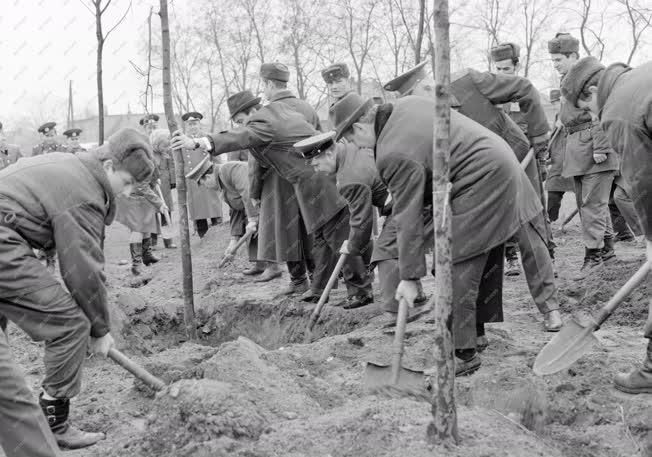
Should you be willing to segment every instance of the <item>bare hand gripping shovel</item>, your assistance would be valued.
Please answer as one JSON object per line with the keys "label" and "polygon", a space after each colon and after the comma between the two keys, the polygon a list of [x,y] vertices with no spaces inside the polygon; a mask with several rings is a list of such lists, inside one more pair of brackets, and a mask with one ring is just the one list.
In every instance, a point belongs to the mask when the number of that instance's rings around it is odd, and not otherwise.
{"label": "bare hand gripping shovel", "polygon": [[371,389],[387,386],[389,385],[412,389],[424,389],[425,384],[423,371],[412,370],[402,366],[402,360],[404,345],[404,337],[408,311],[408,304],[404,299],[400,299],[395,334],[392,352],[392,361],[391,365],[381,365],[367,361],[363,381],[364,388]]}
{"label": "bare hand gripping shovel", "polygon": [[639,269],[616,293],[600,311],[598,315],[590,320],[585,326],[572,319],[565,323],[560,332],[550,340],[537,356],[533,368],[534,373],[538,375],[546,375],[558,372],[570,366],[586,353],[598,340],[592,333],[598,329],[629,294],[644,281],[650,269],[650,263],[646,262]]}

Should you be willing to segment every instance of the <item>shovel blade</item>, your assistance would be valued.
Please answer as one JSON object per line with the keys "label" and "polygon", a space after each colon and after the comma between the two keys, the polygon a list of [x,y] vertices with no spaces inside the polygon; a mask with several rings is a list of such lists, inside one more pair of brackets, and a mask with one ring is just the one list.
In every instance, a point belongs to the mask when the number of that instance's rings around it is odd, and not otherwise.
{"label": "shovel blade", "polygon": [[548,342],[540,352],[535,360],[533,368],[534,373],[538,375],[547,375],[556,373],[569,367],[590,350],[592,346],[599,342],[593,334],[596,326],[592,325],[585,326],[579,323],[576,320],[572,319],[565,323],[561,330]]}
{"label": "shovel blade", "polygon": [[[392,378],[392,367],[389,365],[381,365],[370,362],[367,362],[363,380],[363,386],[369,390],[384,386],[393,385]],[[408,389],[425,389],[424,372],[410,369],[400,366],[398,385],[396,386]]]}

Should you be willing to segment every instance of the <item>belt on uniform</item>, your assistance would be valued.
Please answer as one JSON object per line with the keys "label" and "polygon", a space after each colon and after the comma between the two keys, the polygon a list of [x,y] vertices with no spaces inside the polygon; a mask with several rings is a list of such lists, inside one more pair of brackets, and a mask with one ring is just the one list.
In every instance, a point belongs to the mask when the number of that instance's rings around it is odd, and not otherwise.
{"label": "belt on uniform", "polygon": [[587,122],[569,127],[565,127],[566,133],[569,134],[575,133],[581,131],[589,129],[592,127],[593,123],[594,122],[591,121]]}

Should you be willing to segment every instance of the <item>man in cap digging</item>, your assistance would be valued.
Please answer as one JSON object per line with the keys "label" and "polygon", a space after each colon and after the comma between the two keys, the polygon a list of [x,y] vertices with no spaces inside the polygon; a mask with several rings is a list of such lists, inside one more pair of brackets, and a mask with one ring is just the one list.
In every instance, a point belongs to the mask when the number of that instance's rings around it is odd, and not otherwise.
{"label": "man in cap digging", "polygon": [[[261,74],[270,103],[254,113],[243,127],[227,132],[210,135],[201,139],[212,155],[220,155],[230,151],[248,148],[252,156],[266,168],[274,169],[280,176],[292,184],[307,233],[313,235],[314,241],[312,250],[316,266],[310,288],[302,297],[302,301],[317,302],[337,261],[339,246],[336,241],[347,237],[349,216],[346,203],[339,194],[332,178],[316,173],[294,149],[293,144],[317,133],[313,124],[308,122],[306,116],[284,100],[270,95],[271,91],[279,86],[280,78],[288,79],[287,67],[281,64],[262,64]],[[361,270],[344,270],[344,277],[350,296],[366,291],[370,286],[370,279],[363,265]],[[184,147],[189,144],[192,140],[176,132],[172,147]]]}
{"label": "man in cap digging", "polygon": [[[527,79],[514,76],[466,69],[451,76],[452,105],[462,114],[491,130],[506,141],[519,161],[524,159],[533,144],[547,141],[548,123],[537,91]],[[521,226],[515,235],[522,255],[522,261],[528,286],[534,301],[543,316],[543,326],[546,331],[558,332],[562,325],[549,240],[549,232],[546,227],[546,216],[538,193],[540,214]],[[434,98],[434,80],[425,73],[423,64],[394,79],[385,85],[386,90],[396,90],[401,94],[413,93],[414,95]],[[498,105],[516,101],[519,105],[528,126],[528,134],[533,135],[529,139],[518,126]],[[535,191],[541,191],[537,162],[532,159],[525,170]],[[478,315],[478,335],[482,347],[488,343],[484,334],[484,322],[495,322],[494,317],[489,315]],[[493,300],[502,302],[502,296],[493,295]],[[502,279],[502,270],[499,275]]]}
{"label": "man in cap digging", "polygon": [[[619,169],[618,157],[610,147],[598,122],[594,121],[590,113],[568,103],[562,98],[560,113],[560,120],[566,131],[566,148],[561,176],[574,178],[576,199],[582,227],[582,234],[585,250],[583,263],[579,271],[568,276],[574,280],[583,280],[595,269],[602,266],[603,262],[612,262],[616,260],[611,219],[608,209],[609,196],[616,171]],[[567,33],[557,33],[555,37],[548,42],[548,49],[555,69],[560,75],[563,83],[572,67],[576,64],[579,58],[579,40]]]}
{"label": "man in cap digging", "polygon": [[82,129],[77,128],[73,128],[67,130],[63,132],[63,135],[67,137],[66,152],[73,153],[87,150],[80,145],[80,136]]}
{"label": "man in cap digging", "polygon": [[[149,178],[154,169],[149,146],[134,129],[122,129],[110,137],[106,143],[92,152],[64,153],[57,152],[23,159],[0,172],[0,441],[7,455],[15,457],[59,456],[58,446],[75,449],[89,446],[104,438],[104,434],[81,431],[69,422],[70,399],[80,393],[82,368],[90,341],[91,352],[105,356],[114,344],[110,329],[101,240],[105,226],[114,220],[116,195],[129,193],[134,185]],[[5,333],[8,319],[36,340],[45,342],[43,390],[39,396],[40,409],[17,366],[12,360]],[[59,257],[60,271],[65,287],[36,259],[32,249],[54,249]]]}
{"label": "man in cap digging", "polygon": [[57,134],[56,129],[56,122],[46,122],[38,128],[38,132],[42,135],[42,142],[32,148],[32,156],[40,155],[58,151],[65,151],[66,147],[59,142],[56,137]]}
{"label": "man in cap digging", "polygon": [[[246,162],[238,161],[232,161],[221,164],[212,162],[209,155],[196,167],[186,175],[187,179],[196,181],[200,185],[221,192],[224,199],[231,209],[230,216],[232,241],[237,242],[243,236],[248,234],[252,235],[248,243],[249,260],[255,265],[250,268],[263,272],[254,282],[265,282],[280,276],[281,272],[276,262],[257,261],[258,230],[259,210],[252,204],[249,194],[249,186],[248,167]],[[234,256],[233,248],[234,244],[230,244],[225,255]]]}
{"label": "man in cap digging", "polygon": [[[578,109],[587,110],[599,118],[606,137],[612,147],[622,158],[621,172],[638,214],[640,223],[646,239],[647,262],[652,264],[652,99],[649,92],[652,87],[652,61],[634,69],[622,63],[615,63],[606,68],[593,57],[587,57],[582,59],[571,69],[562,83],[562,92],[568,104]],[[647,352],[642,367],[628,374],[618,374],[614,380],[616,388],[627,393],[652,393],[652,300],[650,310],[643,334],[648,340]]]}

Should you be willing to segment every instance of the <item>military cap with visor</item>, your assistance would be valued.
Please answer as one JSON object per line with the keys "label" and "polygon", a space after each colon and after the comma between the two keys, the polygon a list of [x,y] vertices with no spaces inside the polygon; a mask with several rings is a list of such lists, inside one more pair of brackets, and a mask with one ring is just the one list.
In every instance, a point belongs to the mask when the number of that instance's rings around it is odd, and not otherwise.
{"label": "military cap with visor", "polygon": [[350,77],[350,72],[348,66],[344,63],[335,63],[330,65],[322,70],[321,73],[323,80],[328,84],[340,79]]}
{"label": "military cap with visor", "polygon": [[203,119],[203,115],[201,113],[197,112],[188,112],[183,114],[181,118],[183,122],[192,121],[198,121],[202,119]]}
{"label": "military cap with visor", "polygon": [[155,114],[148,114],[142,117],[139,122],[141,126],[158,122],[159,120],[159,116]]}
{"label": "military cap with visor", "polygon": [[56,122],[47,122],[43,124],[38,128],[38,132],[44,134],[49,132],[55,128],[56,126]]}
{"label": "military cap with visor", "polygon": [[74,138],[79,137],[82,131],[82,129],[76,128],[72,128],[63,132],[63,135],[69,138]]}
{"label": "military cap with visor", "polygon": [[335,145],[335,141],[336,131],[329,131],[306,138],[294,144],[294,148],[307,160],[311,159],[320,155]]}
{"label": "military cap with visor", "polygon": [[384,90],[391,91],[398,91],[402,96],[409,95],[414,90],[415,86],[427,76],[425,66],[429,61],[424,61],[402,74],[391,80],[383,86]]}

